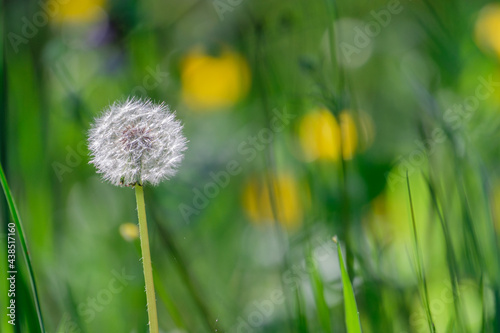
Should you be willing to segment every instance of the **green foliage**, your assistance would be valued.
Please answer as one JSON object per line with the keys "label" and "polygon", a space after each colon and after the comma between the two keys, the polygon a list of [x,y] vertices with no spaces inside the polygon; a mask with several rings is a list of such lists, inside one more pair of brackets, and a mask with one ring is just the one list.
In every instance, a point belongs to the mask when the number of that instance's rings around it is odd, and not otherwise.
{"label": "green foliage", "polygon": [[354,291],[347,271],[344,264],[344,260],[339,242],[335,236],[334,241],[337,245],[338,256],[341,273],[343,290],[344,301],[345,321],[348,333],[361,333],[362,331],[360,322],[358,309],[356,303]]}
{"label": "green foliage", "polygon": [[[0,176],[5,195],[0,201],[0,314],[8,306],[8,223],[16,224],[17,252],[18,326],[12,327],[4,315],[0,321],[0,332],[147,332],[147,316],[141,258],[136,237],[137,212],[132,189],[116,187],[102,181],[88,161],[87,134],[93,119],[112,102],[132,96],[167,102],[182,122],[189,146],[177,176],[155,187],[144,188],[160,330],[164,332],[359,332],[486,332],[500,332],[500,137],[499,4],[482,1],[339,1],[323,0],[163,1],[71,0],[37,2],[6,1],[1,11],[0,114]],[[332,234],[342,239],[342,251],[331,242]]]}

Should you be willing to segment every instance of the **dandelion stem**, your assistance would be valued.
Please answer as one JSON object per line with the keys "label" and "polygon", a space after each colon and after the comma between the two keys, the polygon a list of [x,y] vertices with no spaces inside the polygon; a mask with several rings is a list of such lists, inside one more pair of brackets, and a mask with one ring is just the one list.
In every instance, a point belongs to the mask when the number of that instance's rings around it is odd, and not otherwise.
{"label": "dandelion stem", "polygon": [[145,280],[148,314],[150,330],[151,333],[159,333],[158,325],[156,303],[153,278],[151,259],[149,245],[149,241],[145,207],[143,186],[138,184],[135,187],[139,225],[141,249],[143,260],[143,268]]}

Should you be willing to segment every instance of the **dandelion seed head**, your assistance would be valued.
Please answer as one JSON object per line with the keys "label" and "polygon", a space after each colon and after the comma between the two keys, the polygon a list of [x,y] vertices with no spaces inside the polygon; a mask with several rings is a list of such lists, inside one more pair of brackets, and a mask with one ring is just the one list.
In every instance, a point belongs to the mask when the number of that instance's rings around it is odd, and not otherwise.
{"label": "dandelion seed head", "polygon": [[156,104],[150,100],[132,99],[121,102],[116,102],[105,110],[101,116],[96,119],[89,132],[88,142],[91,155],[91,162],[104,179],[117,186],[131,186],[138,183],[156,185],[162,181],[174,176],[183,158],[183,154],[187,146],[187,141],[182,132],[183,125],[175,118],[175,112],[170,111],[169,107],[164,103]]}

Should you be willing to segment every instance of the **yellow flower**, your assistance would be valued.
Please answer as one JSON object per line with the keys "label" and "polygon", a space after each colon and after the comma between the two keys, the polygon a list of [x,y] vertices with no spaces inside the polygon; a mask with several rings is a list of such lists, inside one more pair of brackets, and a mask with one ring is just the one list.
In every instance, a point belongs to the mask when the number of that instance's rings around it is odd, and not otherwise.
{"label": "yellow flower", "polygon": [[207,54],[200,49],[196,49],[186,55],[182,62],[181,67],[182,95],[184,100],[188,106],[195,110],[211,110],[225,108],[229,107],[235,104],[247,95],[250,85],[250,70],[247,61],[239,54],[224,47],[219,56],[212,56]]}
{"label": "yellow flower", "polygon": [[[292,231],[298,229],[302,222],[302,205],[299,192],[299,186],[293,177],[289,174],[279,174],[273,181],[273,197],[275,201],[278,220],[285,228]],[[257,224],[268,223],[274,221],[274,216],[271,204],[268,182],[252,178],[246,185],[244,189],[242,199],[244,209],[251,221]]]}
{"label": "yellow flower", "polygon": [[477,44],[484,49],[495,51],[496,55],[500,57],[500,4],[488,4],[480,11],[475,27],[475,36]]}
{"label": "yellow flower", "polygon": [[[340,136],[341,128],[333,115],[326,109],[318,109],[305,115],[302,119],[299,126],[299,139],[302,147],[304,158],[308,161],[313,161],[317,159],[332,160],[338,160],[341,153]],[[342,128],[342,149],[344,159],[352,159],[355,153],[358,143],[357,132],[355,123],[349,111],[346,110],[341,112],[339,117]]]}
{"label": "yellow flower", "polygon": [[83,23],[93,21],[100,18],[103,10],[101,9],[105,6],[106,0],[71,0],[61,3],[57,0],[50,0],[48,8],[53,8],[56,13],[53,17],[53,21],[58,22]]}
{"label": "yellow flower", "polygon": [[139,230],[137,225],[132,223],[127,222],[120,225],[119,230],[121,236],[127,241],[132,241],[138,238],[139,236]]}

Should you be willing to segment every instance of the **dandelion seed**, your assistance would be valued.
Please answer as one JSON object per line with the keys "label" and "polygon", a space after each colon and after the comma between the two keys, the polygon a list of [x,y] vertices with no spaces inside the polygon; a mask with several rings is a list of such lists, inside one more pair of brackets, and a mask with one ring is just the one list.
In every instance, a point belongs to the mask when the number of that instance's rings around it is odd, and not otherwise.
{"label": "dandelion seed", "polygon": [[182,133],[182,125],[175,117],[175,113],[170,111],[169,107],[163,103],[155,104],[149,100],[129,99],[122,103],[116,103],[109,107],[94,123],[89,133],[89,147],[92,158],[90,162],[95,166],[104,179],[118,186],[130,186],[147,183],[154,185],[173,176],[182,160],[187,141]]}

